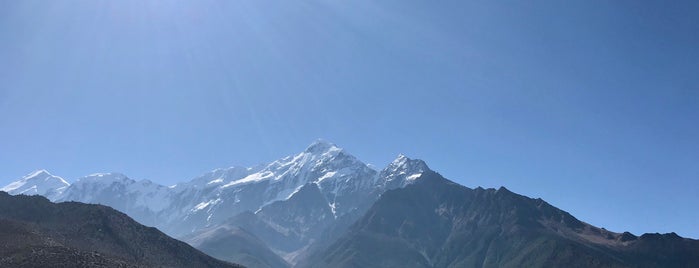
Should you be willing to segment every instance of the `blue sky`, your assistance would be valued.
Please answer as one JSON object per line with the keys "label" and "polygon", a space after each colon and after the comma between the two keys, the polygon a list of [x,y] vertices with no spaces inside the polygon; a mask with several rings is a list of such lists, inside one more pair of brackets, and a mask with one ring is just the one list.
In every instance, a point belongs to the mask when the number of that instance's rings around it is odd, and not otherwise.
{"label": "blue sky", "polygon": [[71,180],[91,173],[117,171],[136,179],[150,179],[166,185],[190,179],[210,169],[235,165],[251,166],[299,152],[317,137],[332,141],[367,162],[382,168],[400,153],[425,160],[433,169],[466,186],[498,187],[502,185],[518,193],[542,198],[589,223],[615,231],[670,232],[699,239],[699,44],[699,6],[696,1],[443,1],[211,1],[26,1],[0,1],[0,184],[6,184],[34,170],[42,168]]}

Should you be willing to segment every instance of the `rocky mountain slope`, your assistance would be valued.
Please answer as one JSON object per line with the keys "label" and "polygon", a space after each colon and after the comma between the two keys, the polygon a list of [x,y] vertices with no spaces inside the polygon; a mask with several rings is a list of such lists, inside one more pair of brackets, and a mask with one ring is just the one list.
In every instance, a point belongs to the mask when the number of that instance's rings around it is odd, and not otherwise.
{"label": "rocky mountain slope", "polygon": [[55,204],[40,196],[11,195],[0,191],[0,245],[0,266],[5,267],[239,267],[239,266],[214,259],[184,243],[169,237],[156,229],[140,225],[124,214],[106,206],[85,204],[73,202]]}
{"label": "rocky mountain slope", "polygon": [[691,267],[699,262],[699,241],[680,237],[675,234],[647,234],[637,237],[628,233],[614,233],[587,224],[539,199],[533,199],[513,193],[504,188],[496,189],[470,189],[447,180],[433,172],[425,172],[418,183],[385,193],[360,220],[355,223],[343,236],[324,251],[316,253],[298,266],[305,267]]}

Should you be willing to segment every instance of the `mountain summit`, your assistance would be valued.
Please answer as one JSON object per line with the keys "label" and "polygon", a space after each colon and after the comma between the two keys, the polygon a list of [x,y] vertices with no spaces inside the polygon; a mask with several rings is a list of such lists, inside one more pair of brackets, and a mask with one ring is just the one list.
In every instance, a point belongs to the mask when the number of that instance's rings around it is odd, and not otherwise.
{"label": "mountain summit", "polygon": [[306,148],[304,152],[311,153],[323,153],[332,150],[342,150],[334,144],[330,142],[326,141],[322,139],[318,139],[315,141]]}
{"label": "mountain summit", "polygon": [[55,198],[71,185],[62,178],[51,174],[45,170],[37,170],[25,176],[19,180],[11,183],[8,185],[0,189],[0,191],[4,191],[10,194],[17,195],[17,194],[34,195],[40,195],[45,196],[50,199]]}

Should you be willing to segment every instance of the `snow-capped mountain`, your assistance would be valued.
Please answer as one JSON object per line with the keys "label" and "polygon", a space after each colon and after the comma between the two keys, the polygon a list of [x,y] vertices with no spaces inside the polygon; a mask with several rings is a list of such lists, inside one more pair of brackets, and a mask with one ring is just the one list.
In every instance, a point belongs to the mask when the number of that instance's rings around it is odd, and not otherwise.
{"label": "snow-capped mountain", "polygon": [[[699,262],[696,253],[699,241],[680,237],[676,233],[635,235],[628,233],[615,233],[585,223],[540,199],[534,199],[512,193],[503,187],[499,189],[468,188],[450,181],[430,170],[424,162],[400,155],[381,171],[376,171],[334,144],[318,140],[302,152],[258,167],[235,167],[212,170],[190,181],[167,187],[145,180],[136,181],[118,173],[99,173],[80,178],[72,184],[43,170],[36,171],[0,189],[12,194],[43,195],[54,201],[75,201],[104,204],[118,209],[144,224],[154,226],[217,258],[256,267],[344,267],[369,266],[472,267],[489,263],[493,266],[536,267],[549,264],[564,266],[652,267],[687,267]],[[37,212],[32,205],[32,209],[5,209],[0,211],[24,214]],[[17,241],[15,228],[7,233],[12,241]],[[44,219],[47,211],[42,210],[39,217],[30,219]],[[66,213],[58,212],[51,215],[60,219]],[[97,228],[99,237],[104,236],[103,228]],[[93,214],[83,216],[92,220]]]}
{"label": "snow-capped mountain", "polygon": [[13,182],[6,186],[0,189],[1,190],[13,195],[21,194],[28,195],[41,195],[53,200],[57,196],[61,195],[63,191],[67,189],[70,184],[60,177],[51,174],[45,170],[38,170],[27,175],[17,181]]}
{"label": "snow-capped mountain", "polygon": [[[310,146],[300,154],[277,161],[259,172],[248,176],[266,177],[258,180],[241,179],[230,183],[234,185],[265,183],[268,187],[263,187],[267,191],[278,189],[287,190],[296,189],[284,199],[286,192],[265,192],[273,202],[269,203],[264,202],[261,208],[252,213],[240,213],[224,222],[213,224],[211,228],[203,229],[183,238],[186,241],[196,241],[200,243],[209,239],[219,241],[220,237],[209,236],[216,233],[211,230],[242,228],[255,235],[292,265],[311,252],[325,247],[361,216],[382,193],[388,190],[405,186],[420,179],[421,174],[430,170],[423,161],[410,159],[401,155],[381,172],[377,172],[333,144],[318,142]],[[268,186],[281,183],[284,187],[270,187]]]}
{"label": "snow-capped mountain", "polygon": [[151,226],[158,226],[159,220],[158,214],[171,205],[172,189],[152,182],[148,180],[135,181],[120,173],[97,173],[80,178],[66,189],[62,194],[55,197],[52,201],[60,202],[65,201],[77,201],[87,203],[102,204],[110,206],[129,215],[143,224]]}
{"label": "snow-capped mountain", "polygon": [[[327,205],[336,217],[346,213],[356,207],[354,203],[373,190],[375,180],[378,172],[334,144],[319,140],[310,145],[307,149],[298,154],[286,157],[259,168],[238,169],[228,173],[237,175],[225,178],[212,175],[205,175],[195,180],[200,187],[195,189],[189,188],[177,194],[175,202],[182,202],[182,206],[172,207],[178,211],[170,211],[169,215],[179,215],[166,230],[175,235],[184,235],[190,232],[218,224],[229,218],[245,211],[257,212],[265,206],[277,201],[287,200],[308,183],[316,184],[327,201]],[[208,182],[202,178],[211,179]]]}
{"label": "snow-capped mountain", "polygon": [[[277,229],[282,236],[293,235],[298,238],[295,244],[282,251],[288,253],[306,245],[323,233],[324,229],[339,219],[343,221],[357,217],[385,190],[406,186],[415,180],[428,168],[422,161],[410,159],[401,155],[380,173],[341,148],[329,142],[318,140],[296,155],[288,156],[259,167],[236,167],[217,169],[186,182],[167,187],[147,180],[136,181],[118,173],[100,173],[79,178],[72,185],[44,171],[35,172],[3,188],[12,194],[41,194],[53,201],[75,201],[108,205],[129,215],[143,224],[157,227],[172,236],[181,237],[206,228],[216,226],[241,213],[251,213],[263,223]],[[288,210],[291,214],[281,217],[272,212]],[[319,226],[311,231],[306,225]],[[304,222],[294,222],[295,218]]]}

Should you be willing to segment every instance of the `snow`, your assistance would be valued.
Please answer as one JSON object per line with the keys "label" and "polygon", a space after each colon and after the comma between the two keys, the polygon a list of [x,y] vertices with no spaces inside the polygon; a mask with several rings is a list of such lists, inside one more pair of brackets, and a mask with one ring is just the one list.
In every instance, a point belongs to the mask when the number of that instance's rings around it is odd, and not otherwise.
{"label": "snow", "polygon": [[249,183],[252,182],[256,182],[264,180],[274,176],[274,173],[270,171],[262,171],[264,172],[260,172],[252,174],[246,177],[229,183],[223,186],[222,187],[222,188],[226,188],[241,184]]}
{"label": "snow", "polygon": [[298,186],[292,193],[287,196],[284,200],[288,200],[290,198],[300,190],[303,186],[302,184],[302,186]]}
{"label": "snow", "polygon": [[417,173],[406,177],[406,180],[411,181],[413,181],[420,177],[423,174],[421,173]]}
{"label": "snow", "polygon": [[29,173],[31,174],[26,175],[19,180],[11,183],[0,189],[2,191],[8,192],[9,194],[42,195],[52,200],[69,186],[70,184],[61,177],[51,175],[48,171],[42,169]]}
{"label": "snow", "polygon": [[337,218],[336,211],[336,203],[332,202],[334,203],[330,203],[328,204],[331,210],[331,211],[335,218]]}
{"label": "snow", "polygon": [[327,172],[322,176],[317,179],[317,182],[320,182],[324,180],[325,179],[333,177],[338,173],[335,171],[330,171],[332,172]]}
{"label": "snow", "polygon": [[136,195],[135,204],[136,207],[144,207],[154,212],[158,212],[164,210],[170,203],[169,197],[171,193],[170,194],[169,188],[156,184],[146,180],[143,180],[138,183],[132,183],[127,186],[127,192]]}
{"label": "snow", "polygon": [[38,192],[37,187],[36,185],[32,185],[32,186],[21,191],[20,194],[25,194],[32,195],[37,193]]}
{"label": "snow", "polygon": [[221,201],[220,197],[219,199],[206,201],[207,202],[202,202],[196,205],[192,210],[193,212],[205,209],[211,205],[219,204]]}
{"label": "snow", "polygon": [[207,183],[207,185],[216,184],[222,183],[223,182],[223,178],[220,178],[213,180]]}
{"label": "snow", "polygon": [[27,183],[25,182],[27,181],[19,180],[21,181],[17,181],[13,182],[6,186],[2,188],[0,188],[1,191],[10,192],[12,192],[20,188]]}

